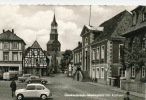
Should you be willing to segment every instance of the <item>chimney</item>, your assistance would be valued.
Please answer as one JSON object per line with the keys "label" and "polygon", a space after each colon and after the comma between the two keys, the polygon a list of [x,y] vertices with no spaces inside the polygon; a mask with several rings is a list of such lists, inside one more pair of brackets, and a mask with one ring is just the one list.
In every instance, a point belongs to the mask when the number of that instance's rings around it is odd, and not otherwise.
{"label": "chimney", "polygon": [[14,33],[14,29],[12,29],[12,33]]}
{"label": "chimney", "polygon": [[78,46],[82,45],[81,44],[81,42],[78,42]]}
{"label": "chimney", "polygon": [[5,29],[3,29],[3,33],[5,33]]}

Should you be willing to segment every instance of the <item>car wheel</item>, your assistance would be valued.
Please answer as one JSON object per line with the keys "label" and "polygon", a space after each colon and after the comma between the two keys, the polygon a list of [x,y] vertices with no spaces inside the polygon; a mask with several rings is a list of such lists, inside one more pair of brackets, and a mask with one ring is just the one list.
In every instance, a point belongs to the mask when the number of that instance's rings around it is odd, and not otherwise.
{"label": "car wheel", "polygon": [[28,84],[32,83],[30,82],[32,81],[28,81]]}
{"label": "car wheel", "polygon": [[48,97],[44,94],[42,94],[41,97],[42,100],[44,100]]}
{"label": "car wheel", "polygon": [[21,94],[18,94],[17,96],[17,100],[21,100],[25,97]]}
{"label": "car wheel", "polygon": [[46,84],[46,82],[44,81],[42,81],[42,84]]}

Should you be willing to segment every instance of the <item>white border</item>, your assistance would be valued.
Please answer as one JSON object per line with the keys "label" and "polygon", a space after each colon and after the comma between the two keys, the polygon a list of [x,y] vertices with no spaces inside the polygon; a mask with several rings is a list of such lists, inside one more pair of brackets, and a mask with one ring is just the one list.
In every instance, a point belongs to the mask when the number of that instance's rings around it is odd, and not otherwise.
{"label": "white border", "polygon": [[41,5],[51,5],[49,4],[54,5],[146,5],[146,0],[79,0],[81,1],[77,0],[0,0],[0,4],[19,4],[26,5],[24,4],[31,5],[33,4],[34,5],[40,4]]}

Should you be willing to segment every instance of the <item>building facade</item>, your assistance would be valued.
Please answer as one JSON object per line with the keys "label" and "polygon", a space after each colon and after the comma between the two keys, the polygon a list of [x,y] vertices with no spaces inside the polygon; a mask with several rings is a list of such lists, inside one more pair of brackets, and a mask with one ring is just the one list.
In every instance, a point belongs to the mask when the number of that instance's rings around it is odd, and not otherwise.
{"label": "building facade", "polygon": [[92,79],[96,80],[96,82],[104,84],[107,84],[112,86],[116,86],[120,87],[120,78],[121,76],[125,77],[125,71],[121,70],[120,57],[120,46],[124,45],[123,44],[124,39],[121,35],[126,29],[129,25],[129,19],[131,18],[131,14],[127,11],[126,10],[116,15],[110,19],[102,23],[102,24],[99,26],[103,28],[103,30],[97,38],[92,42],[91,47],[91,74],[92,72],[91,77]]}
{"label": "building facade", "polygon": [[123,69],[126,69],[126,80],[122,80],[121,88],[125,90],[142,93],[145,93],[146,87],[145,89],[146,81],[146,52],[145,54],[146,46],[146,6],[139,6],[130,12],[132,12],[131,20],[130,18],[131,23],[129,28],[123,33],[123,37],[125,37],[125,44],[123,50],[124,53],[123,54],[122,59]]}
{"label": "building facade", "polygon": [[29,46],[25,52],[25,55],[23,59],[23,63],[24,73],[35,75],[39,75],[43,76],[48,75],[49,69],[49,60],[42,49],[37,41],[35,41],[30,48]]}
{"label": "building facade", "polygon": [[0,57],[1,55],[0,60],[0,68],[4,74],[4,72],[13,71],[18,71],[20,75],[21,73],[22,75],[22,58],[24,54],[25,46],[26,45],[24,41],[14,33],[14,32],[13,28],[12,31],[8,30],[7,31],[3,30],[3,33],[0,34]]}

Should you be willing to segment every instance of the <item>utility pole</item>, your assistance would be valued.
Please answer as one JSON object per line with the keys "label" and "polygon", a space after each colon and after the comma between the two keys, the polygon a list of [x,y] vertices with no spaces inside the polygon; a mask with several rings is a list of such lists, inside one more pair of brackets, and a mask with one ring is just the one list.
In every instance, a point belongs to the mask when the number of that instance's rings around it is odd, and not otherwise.
{"label": "utility pole", "polygon": [[89,25],[90,27],[91,15],[91,4],[90,6],[90,10],[89,13],[90,11],[89,18]]}

